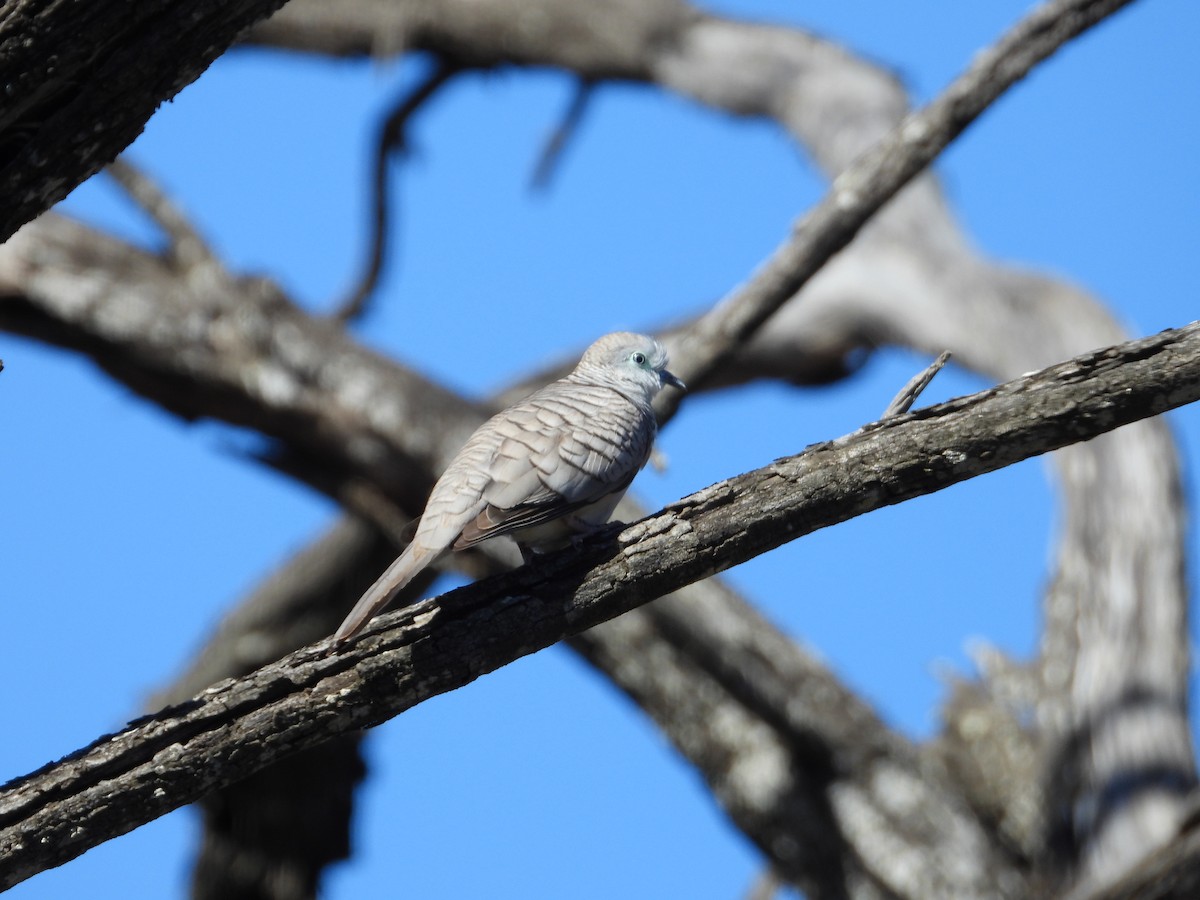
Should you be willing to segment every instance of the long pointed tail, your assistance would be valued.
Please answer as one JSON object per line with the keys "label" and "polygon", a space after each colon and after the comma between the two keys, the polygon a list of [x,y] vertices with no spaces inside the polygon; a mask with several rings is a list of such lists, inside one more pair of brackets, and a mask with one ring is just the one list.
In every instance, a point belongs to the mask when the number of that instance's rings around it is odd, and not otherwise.
{"label": "long pointed tail", "polygon": [[340,645],[350,640],[376,615],[388,605],[397,593],[431,561],[430,551],[411,543],[363,595],[335,633],[335,643]]}

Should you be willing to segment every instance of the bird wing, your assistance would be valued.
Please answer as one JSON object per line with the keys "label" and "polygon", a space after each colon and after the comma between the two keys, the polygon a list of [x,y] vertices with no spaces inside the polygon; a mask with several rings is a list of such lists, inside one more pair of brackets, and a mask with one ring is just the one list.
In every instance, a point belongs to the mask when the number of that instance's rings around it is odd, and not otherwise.
{"label": "bird wing", "polygon": [[654,433],[646,434],[645,416],[619,393],[601,386],[558,382],[506,412],[495,427],[495,436],[487,450],[487,463],[479,468],[488,473],[488,482],[480,492],[481,505],[453,541],[453,549],[463,549],[490,538],[549,522],[590,506],[611,495],[624,492],[648,456]]}

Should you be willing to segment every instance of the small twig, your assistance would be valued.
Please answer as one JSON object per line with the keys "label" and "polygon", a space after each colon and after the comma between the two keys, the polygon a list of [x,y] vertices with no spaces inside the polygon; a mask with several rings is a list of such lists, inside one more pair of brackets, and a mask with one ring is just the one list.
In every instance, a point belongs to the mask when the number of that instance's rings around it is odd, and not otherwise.
{"label": "small twig", "polygon": [[595,94],[596,83],[593,79],[583,78],[577,83],[575,91],[561,121],[548,138],[540,154],[530,180],[530,189],[539,190],[545,189],[555,174],[565,148],[568,142],[577,132]]}
{"label": "small twig", "polygon": [[180,269],[189,270],[202,265],[221,265],[217,257],[183,212],[150,176],[121,156],[108,165],[105,171],[114,182],[159,228],[168,239],[170,257]]}
{"label": "small twig", "polygon": [[908,381],[890,402],[880,418],[884,419],[908,412],[917,398],[951,357],[951,351],[945,350],[924,369]]}
{"label": "small twig", "polygon": [[355,320],[366,311],[368,301],[377,287],[392,230],[395,226],[389,222],[390,160],[393,153],[402,154],[407,151],[407,125],[412,116],[434,96],[439,89],[461,70],[461,66],[439,58],[424,80],[400,98],[384,122],[378,137],[371,182],[372,201],[370,247],[366,263],[356,285],[336,307],[333,317],[344,322]]}

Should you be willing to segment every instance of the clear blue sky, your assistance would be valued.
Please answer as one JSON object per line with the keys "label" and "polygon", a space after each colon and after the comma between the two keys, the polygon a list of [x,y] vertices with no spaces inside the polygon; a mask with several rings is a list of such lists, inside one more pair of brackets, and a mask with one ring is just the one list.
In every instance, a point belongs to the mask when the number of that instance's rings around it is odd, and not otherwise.
{"label": "clear blue sky", "polygon": [[[604,89],[547,194],[530,195],[527,174],[573,88],[560,74],[514,72],[462,77],[415,127],[416,159],[403,170],[400,253],[361,337],[460,389],[482,395],[541,361],[615,328],[648,327],[700,309],[742,279],[822,190],[786,138],[767,124],[732,120],[642,88]],[[0,334],[0,402],[9,438],[0,444],[0,588],[5,636],[0,779],[20,775],[122,725],[179,668],[234,599],[333,520],[332,504],[238,457],[253,439],[216,424],[184,425],[111,384],[83,359]],[[630,704],[568,652],[556,647],[410,712],[372,735],[355,860],[329,878],[327,897],[739,897],[760,868],[754,850],[729,827],[691,771]],[[1196,319],[1195,254],[1200,241],[1198,86],[1193,54],[1200,4],[1155,0],[1139,3],[1065,50],[992,109],[937,165],[972,239],[995,256],[1054,271],[1104,296],[1136,335]],[[980,635],[1019,655],[1032,652],[1054,518],[1044,461],[1034,461],[812,536],[736,570],[730,578],[787,630],[816,649],[899,728],[919,736],[935,729],[940,671],[966,669],[965,643]],[[315,310],[347,287],[364,232],[364,173],[376,117],[416,67],[322,62],[246,51],[223,60],[156,115],[131,154],[169,187],[233,268],[270,274]],[[641,475],[636,490],[656,505],[869,421],[922,361],[899,352],[882,354],[849,384],[804,393],[770,387],[692,400],[661,440],[671,471]],[[1026,7],[1027,3],[727,2],[720,11],[808,26],[896,69],[920,102],[931,97]],[[161,897],[182,894],[195,831],[194,815],[183,810],[13,889],[12,898]],[[135,236],[148,233],[107,185],[87,184],[65,206]],[[1171,415],[1191,474],[1200,459],[1200,409]],[[930,401],[979,388],[978,379],[950,371],[930,388]]]}

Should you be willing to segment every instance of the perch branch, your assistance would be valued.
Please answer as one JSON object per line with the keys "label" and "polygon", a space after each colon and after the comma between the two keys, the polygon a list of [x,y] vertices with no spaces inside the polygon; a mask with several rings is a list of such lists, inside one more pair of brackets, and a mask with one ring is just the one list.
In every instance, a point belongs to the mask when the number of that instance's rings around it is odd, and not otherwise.
{"label": "perch branch", "polygon": [[631,526],[599,536],[582,548],[547,557],[541,564],[475,584],[379,618],[347,652],[329,655],[327,644],[312,646],[240,680],[218,684],[192,701],[146,718],[0,790],[0,889],[11,886],[279,759],[352,730],[378,724],[430,697],[467,684],[478,676],[687,584],[745,561],[806,533],[930,492],[1200,399],[1200,322],[1090,353],[1004,385],[880,423],[700,491]]}

